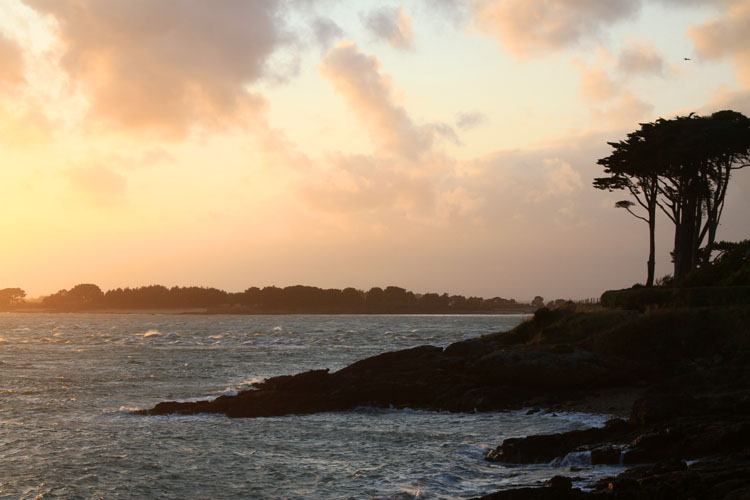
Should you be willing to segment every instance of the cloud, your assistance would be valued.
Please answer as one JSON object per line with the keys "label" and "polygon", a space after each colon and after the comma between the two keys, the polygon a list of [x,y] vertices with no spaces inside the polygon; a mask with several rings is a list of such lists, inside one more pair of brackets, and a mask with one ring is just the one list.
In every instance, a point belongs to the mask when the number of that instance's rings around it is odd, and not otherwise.
{"label": "cloud", "polygon": [[39,108],[29,107],[28,109],[11,111],[7,110],[0,106],[0,145],[20,149],[26,148],[30,149],[45,145],[50,139],[55,127],[55,123],[51,122],[47,117]]}
{"label": "cloud", "polygon": [[72,189],[87,202],[101,206],[109,206],[121,203],[125,200],[127,185],[126,178],[111,168],[104,165],[90,165],[86,166],[78,166],[67,169],[64,175]]}
{"label": "cloud", "polygon": [[[603,150],[597,141],[607,144],[599,137],[579,138],[570,137],[565,145],[542,146],[534,149],[498,151],[484,156],[470,162],[477,171],[471,178],[463,179],[463,188],[471,199],[483,200],[476,217],[500,226],[518,236],[532,234],[538,231],[549,231],[556,227],[570,227],[584,225],[595,215],[587,209],[591,202],[591,193],[584,189],[585,181],[595,163],[598,154]],[[579,140],[583,140],[583,145],[578,144]]]}
{"label": "cloud", "polygon": [[526,202],[539,203],[548,202],[555,198],[565,198],[569,197],[581,189],[583,185],[580,173],[574,170],[568,162],[556,157],[545,158],[536,164],[538,179],[534,182],[526,186],[525,195]]}
{"label": "cloud", "polygon": [[317,42],[321,48],[327,51],[333,43],[343,36],[343,30],[334,22],[327,18],[319,17],[313,20],[312,26],[313,33]]}
{"label": "cloud", "polygon": [[0,62],[0,84],[4,83],[9,84],[16,84],[22,82],[24,79],[23,75],[24,67],[22,55],[20,47],[12,40],[6,37],[0,31]]}
{"label": "cloud", "polygon": [[617,66],[619,71],[629,76],[638,75],[663,75],[665,64],[662,56],[655,51],[648,43],[639,41],[631,41],[620,53]]}
{"label": "cloud", "polygon": [[617,96],[622,90],[621,85],[613,80],[603,68],[599,67],[588,68],[580,63],[575,63],[579,66],[580,74],[579,95],[584,102],[602,102],[607,101]]}
{"label": "cloud", "polygon": [[91,116],[99,121],[131,129],[147,129],[174,136],[184,135],[194,124],[219,124],[243,114],[257,112],[262,100],[246,91],[246,85],[262,78],[269,55],[287,40],[277,19],[278,0],[208,3],[198,0],[82,0],[74,2],[61,2],[54,0],[24,0],[35,10],[55,17],[65,49],[61,62],[62,67],[80,87],[88,98]]}
{"label": "cloud", "polygon": [[413,32],[410,18],[403,7],[395,8],[382,7],[374,10],[363,16],[362,19],[368,30],[377,37],[388,42],[391,46],[401,49],[410,48],[413,44]]}
{"label": "cloud", "polygon": [[586,40],[598,38],[605,27],[631,17],[637,13],[640,8],[640,1],[602,0],[487,0],[478,4],[477,18],[480,28],[494,36],[514,55],[519,58],[541,55],[560,50]]}
{"label": "cloud", "polygon": [[456,125],[459,129],[464,130],[470,130],[479,126],[489,121],[487,115],[477,111],[471,111],[469,112],[463,112],[458,114],[456,118]]}
{"label": "cloud", "polygon": [[396,209],[402,214],[423,211],[430,202],[432,195],[431,181],[409,165],[376,155],[351,155],[335,154],[328,158],[326,170],[315,177],[301,189],[303,196],[310,206],[322,211],[348,214],[370,212],[382,217]]}
{"label": "cloud", "polygon": [[422,4],[423,6],[421,14],[426,15],[431,15],[439,20],[443,22],[447,21],[456,26],[463,25],[471,13],[471,9],[473,9],[473,1],[459,0],[423,0]]}
{"label": "cloud", "polygon": [[639,123],[645,120],[649,120],[653,118],[654,106],[642,100],[630,92],[626,90],[619,98],[609,104],[606,108],[593,110],[594,121],[596,122],[596,126],[601,127],[615,129],[632,129],[637,128]]}
{"label": "cloud", "polygon": [[703,58],[716,60],[726,58],[732,62],[738,80],[744,87],[750,87],[750,5],[747,1],[727,0],[727,10],[720,16],[689,28],[688,33],[694,44],[698,54]]}
{"label": "cloud", "polygon": [[[469,217],[481,202],[472,198],[457,182],[454,160],[436,151],[434,146],[437,139],[460,143],[453,127],[443,123],[416,124],[402,106],[396,103],[391,80],[384,74],[376,56],[363,54],[353,42],[341,42],[327,53],[320,66],[320,72],[344,99],[368,131],[376,147],[371,154],[328,154],[322,162],[304,157],[306,175],[297,179],[297,190],[312,213],[324,214],[340,223],[351,224],[356,221],[375,227],[396,219],[414,221],[427,225],[433,225],[447,219]],[[272,144],[270,150],[280,149]]]}
{"label": "cloud", "polygon": [[439,194],[436,201],[436,215],[442,219],[447,219],[457,217],[472,217],[475,223],[481,222],[481,218],[477,217],[483,206],[486,201],[469,193],[465,187],[459,186],[452,189],[447,190]]}
{"label": "cloud", "polygon": [[361,53],[356,44],[349,42],[341,42],[327,53],[320,66],[320,72],[346,100],[349,105],[368,129],[370,135],[381,150],[408,158],[415,159],[430,149],[436,129],[430,126],[416,126],[402,107],[395,104],[390,79],[381,73],[380,63],[376,57]]}
{"label": "cloud", "polygon": [[149,166],[161,163],[171,163],[175,162],[174,156],[167,151],[161,148],[156,147],[143,151],[140,155],[138,163],[144,166]]}
{"label": "cloud", "polygon": [[[597,63],[593,66],[587,66],[581,61],[576,59],[572,61],[572,65],[578,68],[580,73],[579,94],[581,100],[589,106],[593,122],[593,126],[605,129],[635,128],[642,120],[652,118],[654,106],[642,100],[628,89],[628,79],[632,74],[622,73],[618,76],[612,76],[608,70],[615,66],[619,69],[623,63],[622,56],[615,62],[610,54],[600,50]],[[641,58],[637,57],[627,60],[625,64],[642,65],[649,66],[648,58]],[[647,53],[638,51],[639,54]]]}
{"label": "cloud", "polygon": [[724,89],[719,89],[708,104],[701,109],[700,114],[709,114],[721,110],[731,109],[742,113],[746,115],[750,116],[750,90],[745,89],[737,91],[731,91]]}
{"label": "cloud", "polygon": [[[585,183],[579,166],[584,155],[575,143],[563,148],[513,152],[502,152],[472,161],[460,161],[435,151],[433,142],[438,126],[415,124],[403,107],[395,104],[391,82],[384,74],[376,57],[361,53],[353,42],[344,42],[332,49],[323,60],[320,70],[365,124],[379,148],[371,154],[352,155],[336,154],[311,167],[316,173],[300,179],[299,190],[312,213],[324,213],[341,220],[388,224],[395,220],[409,220],[423,225],[454,224],[483,225],[502,216],[504,225],[509,225],[514,213],[519,214],[519,224],[531,222],[538,226],[552,222],[561,228],[576,224],[587,217],[576,200]],[[474,126],[486,118],[480,113],[468,113],[460,117],[464,127]],[[608,113],[621,104],[616,98],[623,93],[618,91],[614,96]],[[588,155],[585,161],[595,166],[595,158]],[[631,95],[625,104],[638,104]],[[606,140],[597,137],[605,147]]]}

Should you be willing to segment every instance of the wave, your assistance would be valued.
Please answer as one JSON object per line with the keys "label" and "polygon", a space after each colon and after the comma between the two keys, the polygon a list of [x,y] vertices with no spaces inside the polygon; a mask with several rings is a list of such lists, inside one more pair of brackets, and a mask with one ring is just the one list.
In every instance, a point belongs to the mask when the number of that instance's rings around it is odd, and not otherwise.
{"label": "wave", "polygon": [[126,406],[124,405],[119,407],[118,412],[126,414],[134,414],[139,411],[141,410],[141,408],[134,406]]}
{"label": "wave", "polygon": [[579,451],[569,453],[563,457],[558,457],[551,461],[549,465],[556,467],[568,467],[575,466],[579,467],[584,466],[592,466],[591,451]]}
{"label": "wave", "polygon": [[158,339],[173,340],[178,338],[180,336],[176,333],[168,333],[162,332],[156,329],[150,329],[141,335],[143,339]]}
{"label": "wave", "polygon": [[265,377],[253,377],[251,378],[245,379],[234,385],[228,387],[221,392],[221,395],[237,395],[241,391],[254,389],[254,386],[261,383],[265,381]]}

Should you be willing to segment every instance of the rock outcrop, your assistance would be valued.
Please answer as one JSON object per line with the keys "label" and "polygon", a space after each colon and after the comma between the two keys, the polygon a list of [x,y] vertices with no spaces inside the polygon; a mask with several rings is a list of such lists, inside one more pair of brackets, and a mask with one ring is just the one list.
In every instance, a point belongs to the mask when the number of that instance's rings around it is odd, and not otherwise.
{"label": "rock outcrop", "polygon": [[160,403],[142,415],[217,413],[233,417],[257,417],[348,410],[359,406],[431,409],[461,412],[500,410],[524,407],[559,407],[600,390],[611,388],[638,388],[644,395],[633,405],[629,420],[610,420],[604,427],[561,434],[508,439],[488,454],[486,459],[508,463],[547,463],[571,453],[589,453],[593,464],[653,464],[632,469],[599,485],[593,492],[576,489],[562,476],[545,488],[526,488],[495,493],[482,499],[549,498],[586,498],[602,495],[612,498],[750,498],[750,311],[746,308],[712,308],[703,310],[671,310],[646,313],[615,311],[582,314],[571,310],[543,311],[513,330],[453,344],[445,348],[423,346],[366,358],[332,374],[327,369],[271,378],[235,396],[223,396],[211,401]]}
{"label": "rock outcrop", "polygon": [[536,398],[557,402],[580,396],[586,391],[623,384],[636,376],[631,368],[617,358],[575,348],[560,353],[550,346],[534,346],[520,345],[497,348],[492,343],[467,341],[445,348],[425,346],[383,354],[362,360],[334,373],[323,370],[310,371],[290,376],[273,377],[234,396],[222,396],[212,401],[185,402],[165,402],[141,413],[148,415],[170,414],[219,413],[232,417],[258,417],[346,410],[361,406],[428,409],[461,412],[486,411],[519,407]]}

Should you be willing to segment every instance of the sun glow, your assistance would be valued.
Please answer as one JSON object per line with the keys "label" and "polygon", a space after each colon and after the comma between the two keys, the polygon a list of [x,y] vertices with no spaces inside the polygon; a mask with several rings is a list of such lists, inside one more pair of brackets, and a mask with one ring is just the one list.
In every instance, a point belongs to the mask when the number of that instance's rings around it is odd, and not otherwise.
{"label": "sun glow", "polygon": [[[638,274],[642,265],[641,228],[609,208],[616,198],[589,188],[609,141],[619,139],[641,121],[682,113],[713,111],[719,106],[748,113],[747,60],[741,46],[747,35],[736,28],[748,14],[737,1],[677,7],[667,23],[655,23],[666,7],[652,2],[634,2],[608,11],[567,2],[544,2],[571,23],[550,29],[525,27],[520,11],[533,8],[544,28],[549,11],[511,0],[438,7],[414,0],[392,9],[379,9],[377,3],[296,6],[276,1],[223,6],[207,11],[200,4],[117,2],[11,0],[0,4],[0,230],[5,237],[0,252],[2,286],[23,286],[31,295],[46,294],[85,280],[111,287],[152,283],[214,285],[231,290],[256,285],[301,283],[335,287],[395,284],[412,289],[446,290],[469,295],[530,297],[538,293],[589,296]],[[739,173],[731,188],[727,213],[747,211],[748,176]],[[723,229],[726,239],[747,236],[747,222],[729,215]],[[666,273],[667,255],[659,263]]]}

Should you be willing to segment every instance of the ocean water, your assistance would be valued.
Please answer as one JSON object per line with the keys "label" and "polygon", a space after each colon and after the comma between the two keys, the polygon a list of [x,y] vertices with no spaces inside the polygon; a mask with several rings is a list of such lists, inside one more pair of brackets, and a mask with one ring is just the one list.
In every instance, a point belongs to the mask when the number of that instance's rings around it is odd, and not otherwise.
{"label": "ocean water", "polygon": [[[214,415],[150,417],[133,415],[133,409],[150,407],[162,400],[206,399],[246,388],[262,378],[320,368],[339,369],[356,360],[379,353],[426,344],[444,346],[463,339],[511,328],[524,319],[522,315],[433,315],[231,316],[0,313],[0,498],[19,499],[67,498],[74,499],[361,499],[470,498],[515,485],[541,484],[554,475],[568,472],[569,465],[505,466],[483,461],[483,454],[509,437],[569,430],[601,425],[608,416],[577,414],[526,414],[522,411],[473,414],[361,408],[349,412],[253,419],[231,419]],[[617,471],[610,467],[587,467],[584,460],[582,470],[575,472],[581,486]]]}

